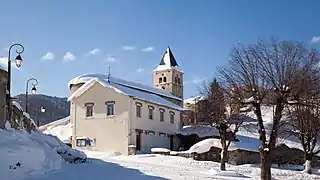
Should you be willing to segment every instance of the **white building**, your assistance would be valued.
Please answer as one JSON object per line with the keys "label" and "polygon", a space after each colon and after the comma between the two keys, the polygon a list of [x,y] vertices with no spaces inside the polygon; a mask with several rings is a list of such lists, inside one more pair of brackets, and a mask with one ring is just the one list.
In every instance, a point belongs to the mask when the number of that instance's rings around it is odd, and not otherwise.
{"label": "white building", "polygon": [[143,152],[150,152],[151,147],[159,147],[173,149],[177,149],[179,145],[175,133],[179,130],[183,103],[183,83],[182,79],[183,73],[179,70],[178,65],[169,47],[168,47],[163,56],[159,65],[154,71],[154,87],[143,85],[139,83],[128,81],[107,75],[99,74],[92,74],[82,75],[73,79],[69,82],[69,86],[71,93],[69,100],[71,104],[70,109],[70,117],[73,125],[72,140],[72,144],[74,148],[104,151],[116,151],[127,155],[129,145],[135,145],[137,149]]}

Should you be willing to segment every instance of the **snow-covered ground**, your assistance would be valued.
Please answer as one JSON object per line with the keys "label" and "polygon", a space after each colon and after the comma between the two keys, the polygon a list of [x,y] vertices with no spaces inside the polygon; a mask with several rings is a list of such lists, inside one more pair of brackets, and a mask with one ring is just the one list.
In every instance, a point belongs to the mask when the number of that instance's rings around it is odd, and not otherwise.
{"label": "snow-covered ground", "polygon": [[[234,180],[247,179],[259,179],[260,169],[255,165],[227,166],[228,171],[224,172],[219,172],[219,163],[204,161],[197,161],[181,157],[156,155],[145,155],[125,156],[118,153],[94,152],[86,151],[88,157],[92,158],[89,163],[79,164],[65,164],[59,169],[46,174],[29,176],[24,178],[23,180],[47,180],[66,179],[73,180],[77,179],[86,180],[96,179],[94,180],[117,179],[145,180],[158,179],[189,180],[230,179]],[[311,180],[319,179],[320,176],[316,175],[309,175],[302,172],[291,170],[284,170],[273,168],[272,172],[274,179]]]}
{"label": "snow-covered ground", "polygon": [[[204,179],[259,179],[260,170],[258,165],[242,165],[238,166],[228,165],[228,171],[224,172],[219,172],[219,163],[204,161],[196,161],[191,159],[175,156],[145,155],[125,156],[118,153],[93,152],[87,151],[88,157],[92,158],[90,163],[80,164],[63,164],[60,169],[55,170],[46,174],[34,175],[24,178],[27,180],[39,180],[46,179],[50,180],[59,179],[133,179],[175,179],[173,180]],[[240,141],[232,145],[233,149],[250,147],[250,149],[257,149],[259,142],[257,139],[258,135],[256,122],[248,122],[238,133]],[[273,167],[272,172],[274,179],[292,179],[297,180],[320,179],[320,174],[319,170],[314,170],[315,175],[309,175],[300,171],[296,171],[291,168],[286,170]],[[64,119],[46,126],[46,133],[57,135],[62,140],[66,139],[71,133],[71,125],[69,121]],[[290,147],[301,148],[299,141],[293,138],[288,139],[284,138],[280,138],[277,143],[284,143]],[[263,107],[264,122],[267,127],[272,120],[272,115],[273,111],[272,107]],[[214,139],[208,139],[213,145],[220,146],[219,142]],[[199,131],[201,136],[205,136],[204,133],[213,132],[205,130],[205,132]],[[250,112],[248,116],[255,118],[254,114]],[[165,151],[162,149],[153,149],[156,151]],[[193,151],[198,151],[197,147],[194,147]],[[304,167],[298,167],[300,170]]]}
{"label": "snow-covered ground", "polygon": [[55,152],[54,147],[60,146],[59,142],[50,136],[46,136],[41,133],[35,132],[29,133],[25,131],[19,131],[12,129],[7,130],[0,130],[0,173],[1,179],[22,179],[26,174],[33,175],[46,173],[46,172],[60,169],[63,161],[59,155]]}

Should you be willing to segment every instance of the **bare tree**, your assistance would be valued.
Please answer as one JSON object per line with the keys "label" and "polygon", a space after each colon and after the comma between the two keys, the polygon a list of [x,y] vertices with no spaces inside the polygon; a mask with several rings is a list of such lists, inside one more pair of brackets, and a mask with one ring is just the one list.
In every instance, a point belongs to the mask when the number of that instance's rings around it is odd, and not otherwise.
{"label": "bare tree", "polygon": [[222,148],[221,155],[220,166],[220,170],[226,170],[226,165],[228,158],[228,149],[232,141],[235,137],[245,118],[242,118],[236,114],[231,110],[227,111],[226,106],[231,107],[228,100],[230,95],[220,85],[216,78],[207,84],[203,84],[202,92],[201,93],[204,98],[199,105],[199,109],[198,111],[200,119],[209,123],[218,129]]}
{"label": "bare tree", "polygon": [[320,153],[320,149],[315,149],[318,142],[317,138],[320,136],[320,80],[318,72],[319,72],[319,67],[315,67],[311,72],[300,73],[299,80],[299,84],[300,86],[299,91],[292,100],[288,102],[290,106],[288,106],[287,111],[288,122],[290,126],[291,134],[295,135],[299,139],[305,154],[305,172],[312,174],[311,165],[312,157],[317,154]]}
{"label": "bare tree", "polygon": [[[219,69],[220,74],[225,83],[229,84],[232,88],[236,97],[242,101],[243,103],[252,107],[255,113],[258,123],[258,128],[259,138],[261,142],[260,150],[261,174],[260,176],[262,180],[271,180],[271,151],[275,148],[282,117],[284,107],[287,102],[287,98],[291,95],[291,87],[295,87],[295,81],[296,73],[301,69],[307,69],[319,62],[319,59],[314,58],[312,55],[313,51],[308,51],[304,44],[299,42],[298,43],[292,42],[270,40],[269,42],[260,40],[257,44],[249,45],[239,45],[233,48],[233,50],[230,56],[229,67]],[[273,104],[275,105],[275,112],[273,118],[271,132],[270,130],[268,138],[261,111],[261,106],[266,97],[267,93],[272,93]]]}

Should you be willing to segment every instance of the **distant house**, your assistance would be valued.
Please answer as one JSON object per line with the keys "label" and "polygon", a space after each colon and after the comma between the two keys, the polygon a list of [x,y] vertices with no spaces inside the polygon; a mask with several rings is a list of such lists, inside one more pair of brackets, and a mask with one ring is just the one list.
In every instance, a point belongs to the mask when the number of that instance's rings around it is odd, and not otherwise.
{"label": "distant house", "polygon": [[[237,165],[244,164],[258,163],[260,159],[259,150],[260,141],[258,139],[250,137],[238,135],[235,141],[232,141],[228,149],[228,163]],[[218,162],[220,161],[220,155],[222,147],[221,144],[220,139],[213,138],[209,138],[201,141],[193,145],[188,151],[181,152],[187,154],[193,154],[193,158],[197,160],[215,161]]]}
{"label": "distant house", "polygon": [[178,139],[174,134],[179,130],[183,103],[183,73],[179,68],[177,63],[169,47],[168,47],[163,56],[159,65],[154,71],[153,75],[154,83],[154,87],[143,85],[139,83],[128,81],[108,75],[98,74],[92,74],[82,75],[73,79],[69,82],[70,94],[69,101],[71,102],[70,109],[70,117],[73,125],[72,140],[72,146],[79,149],[87,149],[103,151],[117,151],[123,154],[128,154],[128,146],[135,146],[137,150],[144,152],[150,152],[151,148],[156,147],[168,148],[173,150],[179,147]]}

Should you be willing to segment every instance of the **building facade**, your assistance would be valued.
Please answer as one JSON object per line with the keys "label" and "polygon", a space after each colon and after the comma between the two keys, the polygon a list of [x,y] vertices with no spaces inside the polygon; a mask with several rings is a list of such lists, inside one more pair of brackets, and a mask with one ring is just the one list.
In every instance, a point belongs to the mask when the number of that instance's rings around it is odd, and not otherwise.
{"label": "building facade", "polygon": [[[178,138],[174,135],[180,128],[180,121],[183,108],[181,106],[183,101],[181,97],[183,93],[182,78],[182,72],[178,70],[177,64],[164,65],[175,70],[165,71],[162,63],[163,57],[159,65],[162,69],[157,68],[154,72],[154,79],[165,78],[171,78],[165,80],[165,84],[155,82],[154,87],[113,77],[109,75],[97,74],[89,74],[80,76],[75,78],[69,82],[70,94],[70,117],[73,125],[72,140],[72,147],[79,149],[87,149],[101,151],[106,151],[119,152],[123,154],[128,154],[128,146],[135,146],[137,150],[147,153],[154,147],[159,147],[177,150],[179,143]],[[179,75],[180,80],[175,83],[173,76],[174,73]],[[168,52],[172,53],[169,47],[163,56],[164,58]],[[165,76],[158,76],[162,72]],[[163,88],[159,85],[166,86]]]}

